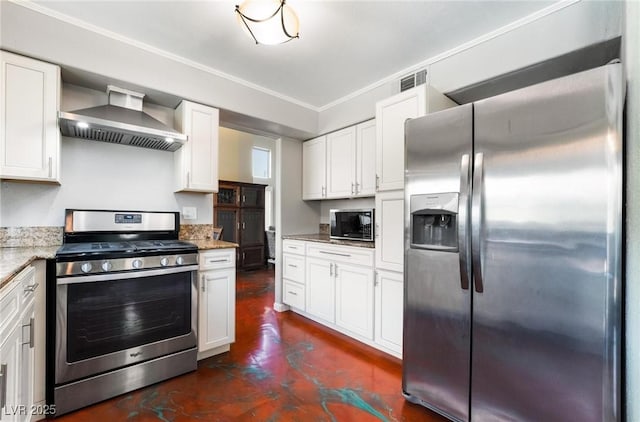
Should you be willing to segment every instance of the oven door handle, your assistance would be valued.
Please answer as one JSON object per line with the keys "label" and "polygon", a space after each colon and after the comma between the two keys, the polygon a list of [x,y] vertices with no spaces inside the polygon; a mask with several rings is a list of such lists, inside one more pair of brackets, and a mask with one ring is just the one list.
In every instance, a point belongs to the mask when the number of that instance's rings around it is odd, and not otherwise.
{"label": "oven door handle", "polygon": [[119,280],[137,278],[156,276],[170,274],[174,274],[198,270],[198,264],[178,267],[166,268],[151,270],[127,272],[122,272],[107,274],[103,274],[58,278],[56,281],[57,285],[75,284]]}

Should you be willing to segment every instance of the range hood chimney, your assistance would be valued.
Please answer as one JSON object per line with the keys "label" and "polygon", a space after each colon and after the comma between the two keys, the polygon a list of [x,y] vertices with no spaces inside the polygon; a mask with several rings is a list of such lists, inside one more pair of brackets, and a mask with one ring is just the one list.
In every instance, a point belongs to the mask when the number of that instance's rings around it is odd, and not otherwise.
{"label": "range hood chimney", "polygon": [[178,132],[143,112],[142,107],[144,94],[108,85],[107,92],[109,104],[70,112],[59,112],[58,116],[61,133],[65,136],[112,143],[169,151],[176,151],[186,142],[187,136]]}

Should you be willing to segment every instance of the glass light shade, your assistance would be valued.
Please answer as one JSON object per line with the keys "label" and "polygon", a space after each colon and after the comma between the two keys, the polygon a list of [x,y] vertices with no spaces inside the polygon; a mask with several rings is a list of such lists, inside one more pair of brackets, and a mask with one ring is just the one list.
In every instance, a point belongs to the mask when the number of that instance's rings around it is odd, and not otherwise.
{"label": "glass light shade", "polygon": [[245,31],[259,44],[263,44],[272,45],[284,43],[298,37],[299,27],[299,20],[293,9],[280,0],[247,0],[236,8],[238,21]]}

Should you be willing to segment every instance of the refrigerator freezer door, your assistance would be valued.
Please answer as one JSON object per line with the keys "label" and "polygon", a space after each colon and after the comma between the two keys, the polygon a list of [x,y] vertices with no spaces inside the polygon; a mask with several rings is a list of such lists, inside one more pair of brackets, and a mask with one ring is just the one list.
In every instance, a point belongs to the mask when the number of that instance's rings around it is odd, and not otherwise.
{"label": "refrigerator freezer door", "polygon": [[480,227],[473,228],[482,238],[474,240],[474,273],[480,269],[483,279],[483,291],[473,296],[471,420],[475,421],[620,421],[621,221],[622,80],[620,64],[606,66],[512,92],[475,103],[474,152],[484,158],[481,184],[474,184],[473,220],[479,220]]}
{"label": "refrigerator freezer door", "polygon": [[[468,209],[459,210],[460,206],[468,208],[468,174],[461,178],[461,172],[468,172],[469,166],[464,164],[472,153],[472,105],[465,105],[408,121],[406,127],[405,230],[405,291],[403,361],[403,391],[408,400],[425,406],[454,420],[465,421],[469,420],[470,323],[470,291],[461,280],[459,248],[443,251],[411,247],[411,204],[427,203],[429,198],[451,198],[450,205],[439,207],[421,205],[416,207],[432,209],[439,213],[449,212],[453,221],[457,221],[457,233],[466,233]],[[463,216],[465,221],[452,218]]]}

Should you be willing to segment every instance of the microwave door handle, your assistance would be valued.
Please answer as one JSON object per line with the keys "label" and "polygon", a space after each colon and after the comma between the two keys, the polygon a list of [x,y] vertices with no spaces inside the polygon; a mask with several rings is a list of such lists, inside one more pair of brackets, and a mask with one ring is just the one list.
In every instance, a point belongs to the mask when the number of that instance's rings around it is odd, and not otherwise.
{"label": "microwave door handle", "polygon": [[470,158],[469,154],[464,154],[461,159],[460,170],[460,197],[458,207],[458,238],[459,260],[461,281],[461,288],[468,291],[470,283],[470,258],[469,254],[470,250],[469,239],[469,210],[470,188],[471,184],[470,177]]}

